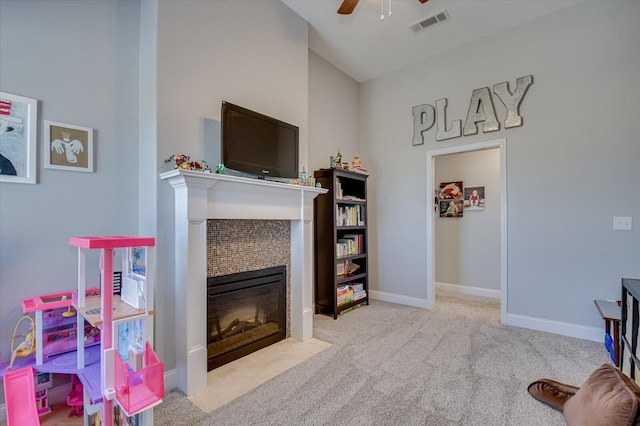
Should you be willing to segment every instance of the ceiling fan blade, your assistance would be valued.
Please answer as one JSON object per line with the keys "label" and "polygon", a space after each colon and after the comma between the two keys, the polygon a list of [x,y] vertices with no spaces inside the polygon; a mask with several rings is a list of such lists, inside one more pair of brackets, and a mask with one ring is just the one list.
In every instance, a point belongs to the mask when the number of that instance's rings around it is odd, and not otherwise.
{"label": "ceiling fan blade", "polygon": [[351,14],[355,8],[358,3],[359,0],[343,0],[343,1],[339,8],[337,12],[339,14]]}

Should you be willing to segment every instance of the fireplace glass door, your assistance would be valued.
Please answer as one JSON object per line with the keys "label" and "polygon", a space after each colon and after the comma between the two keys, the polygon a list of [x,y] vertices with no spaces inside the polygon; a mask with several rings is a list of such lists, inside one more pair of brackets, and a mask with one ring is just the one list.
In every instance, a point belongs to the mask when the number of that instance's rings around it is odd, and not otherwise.
{"label": "fireplace glass door", "polygon": [[207,318],[208,370],[211,370],[283,339],[286,335],[286,266],[280,266],[272,268],[208,278],[207,293],[208,300]]}

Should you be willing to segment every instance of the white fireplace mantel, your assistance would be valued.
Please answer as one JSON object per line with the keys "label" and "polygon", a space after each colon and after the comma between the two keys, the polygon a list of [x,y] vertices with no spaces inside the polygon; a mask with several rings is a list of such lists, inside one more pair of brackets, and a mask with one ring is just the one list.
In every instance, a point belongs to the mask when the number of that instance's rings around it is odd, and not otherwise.
{"label": "white fireplace mantel", "polygon": [[175,253],[176,367],[178,387],[189,396],[207,386],[206,293],[206,239],[207,219],[244,219],[291,220],[291,337],[304,342],[312,337],[313,325],[312,277],[313,259],[313,199],[320,194],[326,193],[327,189],[310,187],[232,176],[175,169],[160,175],[161,179],[169,181],[175,191]]}

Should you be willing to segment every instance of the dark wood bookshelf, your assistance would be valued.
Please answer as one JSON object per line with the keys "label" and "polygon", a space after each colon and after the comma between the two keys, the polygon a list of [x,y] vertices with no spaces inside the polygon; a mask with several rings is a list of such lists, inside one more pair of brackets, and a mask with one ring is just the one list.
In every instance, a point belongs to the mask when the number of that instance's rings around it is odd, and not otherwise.
{"label": "dark wood bookshelf", "polygon": [[[321,169],[314,172],[315,180],[329,191],[316,197],[314,213],[315,274],[314,278],[315,294],[315,313],[331,314],[336,320],[340,313],[357,305],[369,304],[367,232],[367,181],[368,175],[341,169]],[[338,286],[362,284],[366,294],[363,298],[338,305]],[[360,242],[355,244],[360,251],[354,254],[342,255],[338,253],[339,240],[348,238],[353,240],[354,235]],[[360,267],[351,274],[338,275],[338,265],[344,262],[352,262]]]}

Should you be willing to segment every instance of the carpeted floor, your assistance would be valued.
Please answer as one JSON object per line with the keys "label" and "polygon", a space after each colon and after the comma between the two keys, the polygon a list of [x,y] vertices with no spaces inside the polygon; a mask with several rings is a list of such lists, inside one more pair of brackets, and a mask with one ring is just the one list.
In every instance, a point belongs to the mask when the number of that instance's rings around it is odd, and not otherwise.
{"label": "carpeted floor", "polygon": [[200,410],[176,389],[168,393],[163,403],[155,409],[155,425],[399,425],[440,425],[525,426],[564,425],[562,414],[534,400],[527,392],[527,385],[538,378],[549,378],[578,386],[601,364],[611,362],[603,344],[518,328],[500,325],[500,302],[489,299],[438,292],[435,309],[431,311],[378,301],[342,316],[334,321],[331,317],[316,315],[314,319],[314,337],[332,344],[329,348],[209,414]]}

